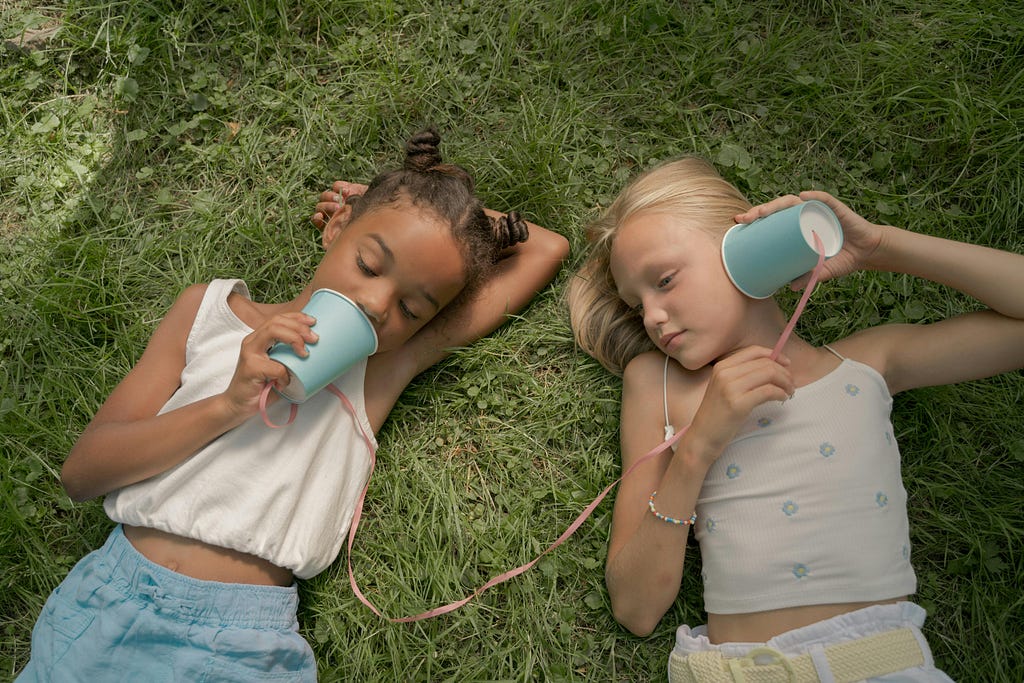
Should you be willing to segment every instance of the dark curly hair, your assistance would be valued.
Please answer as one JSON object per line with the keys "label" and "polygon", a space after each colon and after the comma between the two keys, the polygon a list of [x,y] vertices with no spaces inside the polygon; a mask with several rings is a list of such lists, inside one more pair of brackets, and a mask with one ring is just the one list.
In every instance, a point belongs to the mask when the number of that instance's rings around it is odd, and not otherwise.
{"label": "dark curly hair", "polygon": [[383,172],[373,179],[364,194],[351,200],[351,220],[380,207],[407,201],[420,208],[430,211],[450,226],[452,235],[459,247],[464,261],[465,287],[455,301],[462,301],[472,296],[487,276],[504,249],[528,238],[527,225],[515,211],[499,219],[491,219],[485,214],[482,203],[475,195],[475,184],[469,173],[460,166],[443,162],[438,148],[441,137],[432,125],[414,134],[405,144],[406,157],[402,168]]}

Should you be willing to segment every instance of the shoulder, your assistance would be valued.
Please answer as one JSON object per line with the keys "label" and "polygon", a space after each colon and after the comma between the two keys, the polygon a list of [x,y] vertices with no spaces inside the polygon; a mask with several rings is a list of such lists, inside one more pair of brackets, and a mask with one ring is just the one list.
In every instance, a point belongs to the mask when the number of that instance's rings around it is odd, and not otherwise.
{"label": "shoulder", "polygon": [[676,360],[666,357],[661,351],[648,351],[635,356],[627,365],[623,373],[624,389],[631,386],[646,388],[653,385],[659,388],[667,385],[670,392],[704,390],[710,375],[710,368],[703,368],[697,371],[686,370]]}
{"label": "shoulder", "polygon": [[630,385],[647,384],[653,382],[660,384],[663,377],[666,360],[666,356],[659,351],[648,351],[638,355],[628,362],[623,372],[624,387]]}
{"label": "shoulder", "polygon": [[205,283],[192,285],[181,291],[164,316],[158,328],[172,327],[179,330],[183,328],[186,335],[197,316],[209,286]]}
{"label": "shoulder", "polygon": [[669,410],[673,421],[688,421],[699,406],[710,377],[710,369],[706,368],[696,371],[687,371],[676,361],[667,357],[659,351],[651,351],[640,354],[630,361],[623,373],[623,408],[634,402],[648,406],[661,405],[667,399]]}
{"label": "shoulder", "polygon": [[209,283],[197,283],[189,286],[180,292],[172,308],[177,307],[189,308],[197,311],[207,292],[209,287]]}
{"label": "shoulder", "polygon": [[206,293],[208,285],[204,284],[196,284],[188,287],[179,294],[160,322],[154,335],[154,339],[176,339],[183,347],[184,341],[196,318]]}

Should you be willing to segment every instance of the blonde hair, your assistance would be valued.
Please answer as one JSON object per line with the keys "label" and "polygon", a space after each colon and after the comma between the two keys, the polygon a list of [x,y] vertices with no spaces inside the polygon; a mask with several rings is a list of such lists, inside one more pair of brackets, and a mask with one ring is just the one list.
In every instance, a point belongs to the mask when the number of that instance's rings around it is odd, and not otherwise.
{"label": "blonde hair", "polygon": [[735,187],[724,179],[708,162],[696,157],[686,157],[659,165],[634,179],[618,196],[603,216],[590,224],[587,229],[589,252],[583,264],[568,285],[567,299],[574,336],[579,346],[612,373],[621,376],[628,362],[641,353],[656,348],[645,331],[641,316],[620,299],[610,269],[610,253],[617,231],[628,220],[642,213],[663,213],[673,215],[712,234],[720,235],[734,223],[733,217],[748,210],[752,206]]}

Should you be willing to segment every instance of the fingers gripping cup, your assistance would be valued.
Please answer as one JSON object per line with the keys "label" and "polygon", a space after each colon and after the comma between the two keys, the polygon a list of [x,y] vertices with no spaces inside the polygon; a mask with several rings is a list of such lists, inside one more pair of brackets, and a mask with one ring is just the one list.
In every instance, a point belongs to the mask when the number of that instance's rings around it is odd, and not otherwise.
{"label": "fingers gripping cup", "polygon": [[290,380],[288,385],[278,392],[293,403],[302,403],[334,380],[359,361],[373,354],[377,350],[378,340],[372,323],[356,304],[340,293],[327,289],[319,289],[313,293],[303,312],[317,319],[313,329],[319,337],[318,341],[308,347],[309,355],[300,358],[288,344],[276,343],[269,353],[269,357],[288,367]]}
{"label": "fingers gripping cup", "polygon": [[840,224],[833,211],[823,202],[812,200],[774,213],[747,224],[734,225],[726,234],[722,243],[722,257],[726,272],[736,287],[749,297],[763,299],[769,297],[781,286],[812,270],[818,261],[818,253],[814,247],[814,232],[821,238],[826,258],[834,257],[842,248],[843,236]]}

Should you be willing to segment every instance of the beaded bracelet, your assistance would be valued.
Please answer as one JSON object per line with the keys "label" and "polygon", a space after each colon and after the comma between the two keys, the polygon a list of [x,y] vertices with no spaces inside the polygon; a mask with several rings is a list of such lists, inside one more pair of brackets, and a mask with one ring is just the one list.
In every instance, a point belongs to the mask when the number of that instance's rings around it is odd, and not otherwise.
{"label": "beaded bracelet", "polygon": [[697,518],[696,511],[691,515],[689,519],[685,519],[681,520],[659,513],[655,508],[654,500],[658,491],[653,491],[650,496],[648,506],[652,514],[658,519],[665,522],[678,525],[689,526],[694,524]]}

